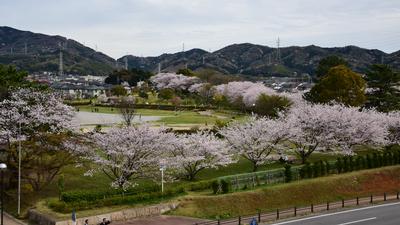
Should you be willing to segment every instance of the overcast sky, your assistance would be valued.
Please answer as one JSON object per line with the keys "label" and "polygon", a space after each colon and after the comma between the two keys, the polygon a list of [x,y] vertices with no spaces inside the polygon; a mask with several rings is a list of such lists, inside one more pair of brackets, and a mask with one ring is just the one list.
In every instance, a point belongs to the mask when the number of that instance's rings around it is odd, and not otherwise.
{"label": "overcast sky", "polygon": [[400,0],[0,0],[1,25],[48,34],[57,34],[74,39],[95,49],[96,44],[99,50],[115,58],[127,54],[150,56],[181,51],[183,42],[186,49],[197,48],[214,51],[231,44],[247,42],[276,47],[276,38],[280,37],[282,46],[289,46],[293,45],[304,46],[313,44],[327,47],[353,45],[372,49],[376,48],[389,53],[400,50]]}

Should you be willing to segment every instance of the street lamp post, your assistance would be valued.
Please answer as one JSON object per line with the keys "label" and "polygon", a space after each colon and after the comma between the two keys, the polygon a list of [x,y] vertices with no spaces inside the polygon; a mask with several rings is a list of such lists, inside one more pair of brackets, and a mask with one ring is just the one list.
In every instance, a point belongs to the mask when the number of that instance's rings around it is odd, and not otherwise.
{"label": "street lamp post", "polygon": [[161,190],[163,194],[164,188],[164,175],[165,165],[163,164],[160,165],[161,177]]}
{"label": "street lamp post", "polygon": [[7,169],[7,165],[4,163],[0,163],[1,179],[1,191],[0,189],[1,193],[1,225],[3,225],[3,219],[4,203],[4,171]]}
{"label": "street lamp post", "polygon": [[19,122],[19,132],[18,139],[19,143],[18,148],[18,199],[17,214],[20,215],[21,203],[21,122]]}

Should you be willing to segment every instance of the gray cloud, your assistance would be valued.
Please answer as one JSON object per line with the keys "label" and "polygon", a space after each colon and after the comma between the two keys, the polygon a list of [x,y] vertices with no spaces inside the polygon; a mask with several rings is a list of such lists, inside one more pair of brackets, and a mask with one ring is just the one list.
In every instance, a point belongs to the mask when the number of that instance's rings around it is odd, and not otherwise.
{"label": "gray cloud", "polygon": [[296,45],[309,45],[334,46],[357,45],[368,48],[376,48],[389,52],[400,50],[400,1],[396,0],[334,0],[328,1],[312,0],[169,0],[16,0],[2,0],[0,7],[3,25],[49,34],[59,34],[83,42],[91,47],[98,46],[99,50],[114,57],[119,57],[127,53],[138,55],[158,55],[163,53],[181,51],[183,41],[188,48],[197,48],[216,50],[229,44],[245,42],[274,46],[277,36],[281,38],[283,46]]}

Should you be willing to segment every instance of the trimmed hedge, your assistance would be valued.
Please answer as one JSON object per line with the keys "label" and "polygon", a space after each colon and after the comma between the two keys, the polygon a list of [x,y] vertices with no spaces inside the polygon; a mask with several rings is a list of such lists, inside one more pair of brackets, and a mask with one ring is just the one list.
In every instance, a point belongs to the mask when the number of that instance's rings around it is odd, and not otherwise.
{"label": "trimmed hedge", "polygon": [[98,207],[121,205],[135,204],[142,203],[157,202],[163,199],[174,197],[185,193],[183,186],[178,188],[165,190],[164,193],[159,192],[143,193],[139,193],[135,195],[125,196],[119,196],[102,199],[97,199],[92,201],[84,200],[75,201],[69,202],[54,200],[48,200],[48,207],[57,212],[66,213],[70,212],[72,209],[79,210],[83,210],[90,209]]}
{"label": "trimmed hedge", "polygon": [[157,192],[161,191],[161,189],[159,185],[153,184],[151,185],[141,185],[135,188],[130,189],[123,193],[119,190],[97,191],[73,191],[63,192],[61,195],[61,200],[67,203],[71,202],[84,201],[94,201],[107,198],[120,196],[124,195],[125,196],[135,195],[139,194]]}

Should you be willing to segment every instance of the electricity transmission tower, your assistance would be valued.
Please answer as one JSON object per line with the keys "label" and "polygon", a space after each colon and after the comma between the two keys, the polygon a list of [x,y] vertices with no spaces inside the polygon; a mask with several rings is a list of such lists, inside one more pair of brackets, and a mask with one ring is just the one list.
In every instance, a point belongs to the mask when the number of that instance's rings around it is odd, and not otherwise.
{"label": "electricity transmission tower", "polygon": [[280,47],[280,39],[278,36],[277,43],[277,47],[276,56],[276,60],[279,64],[281,62],[281,58]]}
{"label": "electricity transmission tower", "polygon": [[63,49],[64,51],[63,47],[63,43],[59,42],[59,76],[62,76],[63,74]]}

